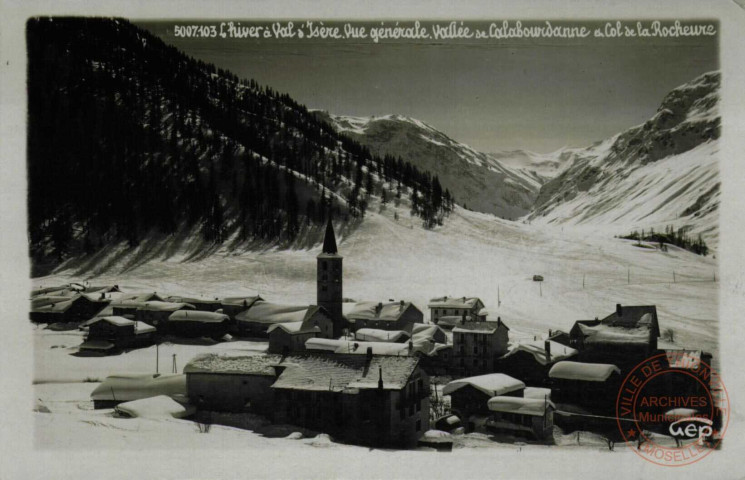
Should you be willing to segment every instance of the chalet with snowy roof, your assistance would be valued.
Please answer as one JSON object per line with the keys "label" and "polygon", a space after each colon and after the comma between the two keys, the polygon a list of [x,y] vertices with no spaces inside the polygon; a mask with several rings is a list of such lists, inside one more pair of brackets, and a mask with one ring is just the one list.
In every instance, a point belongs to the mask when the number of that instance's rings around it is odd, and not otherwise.
{"label": "chalet with snowy roof", "polygon": [[109,304],[109,300],[92,299],[82,294],[77,293],[71,296],[63,296],[41,295],[31,298],[30,319],[35,322],[44,323],[71,322],[80,322],[88,320],[102,312]]}
{"label": "chalet with snowy roof", "polygon": [[280,353],[285,354],[302,352],[306,350],[305,344],[308,340],[316,338],[327,339],[333,334],[333,323],[324,308],[311,305],[303,316],[303,320],[284,323],[276,323],[269,326],[267,330],[269,338],[269,344],[268,351],[271,353]]}
{"label": "chalet with snowy roof", "polygon": [[148,324],[116,316],[105,316],[103,317],[96,317],[80,325],[88,328],[88,333],[86,339],[79,347],[80,352],[92,352],[104,354],[119,351],[124,348],[132,348],[154,344],[156,329]]}
{"label": "chalet with snowy roof", "polygon": [[[299,322],[304,326],[300,329],[294,329],[295,332],[306,331],[316,326],[320,329],[318,337],[329,338],[333,335],[333,322],[325,308],[313,305],[287,305],[261,301],[257,301],[248,309],[235,316],[236,328],[236,333],[243,336],[264,337],[269,336],[269,328],[273,325],[295,323]],[[291,327],[285,332],[290,334]]]}
{"label": "chalet with snowy roof", "polygon": [[175,311],[169,315],[166,322],[161,325],[164,332],[173,335],[185,337],[210,337],[216,340],[220,339],[228,332],[230,325],[230,320],[228,316],[220,313],[195,310],[184,309]]}
{"label": "chalet with snowy roof", "polygon": [[423,314],[413,303],[402,301],[396,302],[381,303],[369,302],[360,302],[352,304],[344,303],[344,314],[352,331],[367,328],[394,331],[402,331],[411,332],[414,324],[423,322]]}
{"label": "chalet with snowy roof", "polygon": [[505,354],[507,350],[509,335],[509,328],[500,319],[495,322],[462,322],[453,328],[453,346],[451,358],[452,371],[460,375],[470,375],[495,372],[495,360]]}
{"label": "chalet with snowy roof", "polygon": [[448,343],[448,339],[447,335],[443,329],[436,325],[430,324],[415,323],[412,328],[411,337],[415,342],[418,340],[428,340],[437,343],[446,344]]}
{"label": "chalet with snowy roof", "polygon": [[556,403],[574,405],[592,413],[611,414],[613,411],[622,379],[620,369],[613,364],[584,363],[569,361],[561,361],[552,366],[548,374],[551,384],[552,398]]}
{"label": "chalet with snowy roof", "polygon": [[168,320],[171,314],[180,310],[195,310],[194,306],[189,304],[159,301],[149,301],[141,304],[135,311],[135,319],[149,324],[158,328],[162,328]]}
{"label": "chalet with snowy roof", "polygon": [[465,315],[466,321],[486,321],[486,316],[481,314],[482,309],[484,309],[484,304],[478,297],[451,297],[445,296],[431,299],[428,305],[430,312],[430,321],[435,324],[439,324],[440,317],[456,317],[462,319]]}
{"label": "chalet with snowy roof", "polygon": [[407,356],[306,354],[285,356],[271,355],[248,357],[225,357],[206,355],[196,358],[185,367],[189,396],[203,409],[217,409],[236,412],[254,411],[269,416],[274,423],[296,425],[303,428],[324,432],[350,443],[374,446],[414,447],[419,437],[429,428],[429,378],[419,367],[418,358]]}
{"label": "chalet with snowy roof", "polygon": [[490,374],[475,376],[452,381],[444,387],[442,393],[451,397],[451,411],[461,419],[467,430],[472,431],[477,421],[476,416],[487,418],[490,414],[487,402],[493,397],[500,396],[523,397],[526,386],[522,381],[501,373],[490,373]]}
{"label": "chalet with snowy roof", "polygon": [[221,299],[221,308],[222,312],[230,317],[234,322],[236,316],[252,307],[256,302],[263,301],[262,297],[258,296],[234,297],[229,297]]}
{"label": "chalet with snowy roof", "polygon": [[333,326],[332,336],[336,338],[340,337],[348,327],[342,311],[343,295],[343,258],[338,252],[331,216],[329,216],[323,242],[322,251],[317,257],[317,305],[324,308],[332,320]]}
{"label": "chalet with snowy roof", "polygon": [[176,296],[168,296],[165,300],[170,302],[183,303],[187,303],[193,305],[197,311],[215,312],[223,308],[222,300],[217,297],[212,298],[200,297]]}
{"label": "chalet with snowy roof", "polygon": [[509,433],[519,436],[543,440],[551,438],[553,429],[555,405],[549,399],[515,397],[511,396],[496,396],[488,400],[487,405],[492,415],[485,425],[492,431]]}
{"label": "chalet with snowy roof", "polygon": [[273,403],[273,393],[270,387],[276,381],[276,373],[274,366],[281,362],[282,356],[273,354],[235,357],[228,357],[215,354],[201,354],[190,361],[184,368],[186,379],[186,387],[190,400],[201,410],[241,413],[252,412],[267,415],[271,414]]}
{"label": "chalet with snowy roof", "polygon": [[574,357],[578,354],[577,350],[560,344],[550,340],[529,340],[510,343],[507,352],[496,361],[495,366],[496,370],[520,379],[533,386],[540,386],[547,384],[549,371],[555,363]]}
{"label": "chalet with snowy roof", "polygon": [[657,339],[659,335],[659,328],[655,306],[623,306],[619,304],[616,308],[616,312],[601,320],[581,320],[576,322],[569,334],[571,345],[580,352],[579,359],[584,362],[610,363],[619,367],[622,371],[626,371],[642,360],[654,354],[657,349]]}
{"label": "chalet with snowy roof", "polygon": [[408,342],[411,335],[405,331],[396,331],[368,328],[363,328],[357,330],[354,334],[356,340],[363,341],[379,342],[400,343]]}
{"label": "chalet with snowy roof", "polygon": [[117,316],[131,315],[134,319],[137,309],[143,306],[148,302],[155,301],[160,302],[165,301],[163,297],[159,296],[155,291],[150,293],[146,293],[126,294],[120,295],[113,299],[110,305],[112,311],[112,315]]}

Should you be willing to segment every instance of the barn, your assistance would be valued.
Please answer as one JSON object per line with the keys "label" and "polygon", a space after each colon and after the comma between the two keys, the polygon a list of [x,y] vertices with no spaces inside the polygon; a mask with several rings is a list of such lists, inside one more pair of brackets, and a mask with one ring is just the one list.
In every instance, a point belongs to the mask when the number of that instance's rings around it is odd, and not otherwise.
{"label": "barn", "polygon": [[209,337],[218,340],[228,333],[230,325],[230,320],[227,315],[213,312],[183,309],[175,311],[169,315],[166,322],[161,324],[162,330],[166,333],[177,336],[190,337]]}
{"label": "barn", "polygon": [[554,364],[577,355],[577,350],[549,340],[530,340],[510,343],[508,352],[495,361],[496,370],[520,379],[532,386],[541,386],[547,384],[549,371]]}
{"label": "barn", "polygon": [[303,352],[306,350],[305,343],[310,339],[315,338],[321,334],[321,328],[303,321],[299,322],[281,323],[270,325],[267,331],[269,338],[268,352],[272,353],[285,354]]}
{"label": "barn", "polygon": [[552,366],[548,374],[551,383],[552,399],[559,404],[569,404],[579,406],[588,412],[602,414],[613,414],[621,382],[620,369],[613,364],[584,363],[569,361],[561,361]]}
{"label": "barn", "polygon": [[303,331],[316,326],[320,329],[319,337],[330,338],[333,333],[333,322],[324,308],[313,305],[309,306],[285,305],[261,301],[257,301],[248,309],[235,316],[236,324],[236,334],[246,336],[267,337],[269,327],[276,324],[291,323],[299,322],[305,325]]}
{"label": "barn", "polygon": [[156,341],[155,333],[156,329],[148,324],[127,319],[122,317],[111,316],[93,318],[80,326],[88,327],[88,334],[84,343],[80,345],[79,350],[104,353],[116,351],[120,349],[151,345]]}
{"label": "barn", "polygon": [[353,304],[343,303],[344,315],[353,332],[364,328],[379,329],[391,331],[402,331],[411,332],[414,324],[423,322],[423,314],[413,303],[402,301],[396,302],[380,303],[370,302],[358,302]]}
{"label": "barn", "polygon": [[468,430],[473,430],[475,425],[474,415],[485,418],[491,414],[487,402],[493,397],[500,396],[523,397],[526,386],[522,381],[501,373],[493,373],[491,374],[475,376],[452,381],[443,388],[443,395],[451,395],[451,411],[459,417]]}
{"label": "barn", "polygon": [[76,293],[70,296],[63,296],[41,295],[31,299],[30,319],[35,322],[41,323],[74,322],[80,322],[88,320],[102,312],[109,304],[109,300],[92,299],[87,296]]}
{"label": "barn", "polygon": [[152,325],[159,329],[167,322],[170,315],[174,312],[181,310],[196,310],[191,304],[155,301],[149,301],[141,304],[135,311],[135,319]]}

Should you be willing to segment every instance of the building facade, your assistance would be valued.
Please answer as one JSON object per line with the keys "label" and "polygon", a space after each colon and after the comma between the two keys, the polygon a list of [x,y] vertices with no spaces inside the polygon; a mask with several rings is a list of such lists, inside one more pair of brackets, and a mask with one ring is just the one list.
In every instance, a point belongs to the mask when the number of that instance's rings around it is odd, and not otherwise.
{"label": "building facade", "polygon": [[451,368],[453,373],[461,375],[475,375],[495,372],[496,360],[508,351],[509,328],[499,319],[497,322],[467,322],[457,325],[453,330],[453,347],[451,355]]}

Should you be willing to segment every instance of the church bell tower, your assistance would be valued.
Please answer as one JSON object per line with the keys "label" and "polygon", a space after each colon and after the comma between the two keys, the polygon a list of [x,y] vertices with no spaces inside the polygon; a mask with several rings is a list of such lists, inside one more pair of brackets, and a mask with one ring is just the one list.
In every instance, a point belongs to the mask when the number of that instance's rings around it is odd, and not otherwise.
{"label": "church bell tower", "polygon": [[336,339],[342,335],[345,324],[342,313],[342,256],[338,254],[333,226],[330,217],[326,227],[322,251],[317,257],[317,304],[325,309],[330,315],[333,322],[333,334]]}

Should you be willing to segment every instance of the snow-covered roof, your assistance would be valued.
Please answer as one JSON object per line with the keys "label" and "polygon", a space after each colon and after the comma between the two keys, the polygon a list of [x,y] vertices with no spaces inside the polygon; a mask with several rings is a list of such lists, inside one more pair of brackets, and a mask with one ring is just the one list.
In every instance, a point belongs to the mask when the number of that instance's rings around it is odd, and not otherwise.
{"label": "snow-covered roof", "polygon": [[405,387],[418,364],[418,359],[414,357],[402,356],[388,356],[378,355],[371,358],[361,355],[322,355],[307,354],[289,356],[285,357],[280,366],[286,366],[272,388],[324,391],[338,391],[352,389],[378,389],[378,381],[382,374],[383,388],[387,390],[399,390]]}
{"label": "snow-covered roof", "polygon": [[288,305],[278,304],[262,301],[257,301],[251,307],[235,316],[237,321],[246,322],[253,322],[267,324],[302,322],[316,311],[317,307],[313,306]]}
{"label": "snow-covered roof", "polygon": [[117,345],[107,340],[96,339],[92,340],[87,340],[82,343],[78,348],[81,350],[90,350],[105,351],[113,349]]}
{"label": "snow-covered roof", "polygon": [[429,339],[439,343],[447,343],[447,335],[442,328],[434,324],[428,324],[414,323],[412,329],[412,340],[423,339]]}
{"label": "snow-covered roof", "polygon": [[462,322],[462,317],[458,316],[442,316],[437,319],[437,325],[441,327],[454,327]]}
{"label": "snow-covered roof", "polygon": [[174,302],[178,302],[194,304],[196,303],[203,304],[212,304],[214,305],[223,303],[223,301],[216,297],[207,298],[205,297],[198,297],[176,296],[169,296],[163,300]]}
{"label": "snow-covered roof", "polygon": [[260,296],[256,296],[236,297],[229,297],[223,298],[221,302],[223,305],[240,306],[244,306],[251,307],[255,302],[264,300]]}
{"label": "snow-covered roof", "polygon": [[201,354],[191,360],[184,368],[184,373],[210,373],[233,374],[274,375],[275,373],[272,366],[278,364],[283,356],[274,354],[242,356],[227,356],[210,353],[205,354]]}
{"label": "snow-covered roof", "polygon": [[125,402],[118,405],[114,408],[119,412],[134,418],[166,418],[170,417],[177,418],[182,418],[196,413],[196,408],[190,405],[187,407],[177,402],[170,397],[165,395],[158,395],[156,396]]}
{"label": "snow-covered roof", "polygon": [[139,321],[135,321],[135,333],[137,334],[141,334],[155,332],[156,328],[155,327],[144,322]]}
{"label": "snow-covered roof", "polygon": [[165,374],[161,375],[145,374],[125,374],[108,376],[91,394],[91,400],[104,400],[127,401],[150,397],[158,395],[181,396],[187,396],[185,375],[177,374]]}
{"label": "snow-covered roof", "polygon": [[431,299],[428,305],[429,308],[458,308],[460,309],[465,308],[470,309],[479,304],[484,305],[478,297],[457,297],[445,296]]}
{"label": "snow-covered roof", "polygon": [[551,388],[535,387],[525,387],[525,390],[523,390],[523,397],[528,398],[539,398],[542,400],[547,399],[551,400]]}
{"label": "snow-covered roof", "polygon": [[464,333],[487,334],[493,334],[501,327],[509,329],[503,322],[471,321],[466,321],[468,322],[456,324],[452,331],[455,333]]}
{"label": "snow-covered roof", "polygon": [[579,324],[580,331],[584,337],[584,343],[589,345],[598,343],[609,344],[647,344],[650,340],[650,326],[641,324],[634,328],[627,328],[605,324],[601,324],[594,326]]}
{"label": "snow-covered roof", "polygon": [[579,352],[575,349],[571,348],[553,341],[548,341],[550,345],[550,362],[545,349],[545,341],[541,340],[529,340],[527,341],[520,341],[511,343],[508,347],[508,351],[501,359],[507,358],[519,352],[525,352],[531,354],[539,364],[544,365],[557,362],[574,356]]}
{"label": "snow-covered roof", "polygon": [[[368,348],[372,348],[373,354],[378,355],[387,355],[406,356],[410,355],[408,342],[402,343],[380,342],[367,342],[354,340],[336,339],[312,338],[306,341],[305,346],[306,350],[314,350],[329,351],[340,354],[349,354],[362,355],[366,354]],[[430,346],[414,346],[412,353],[418,351],[429,352]]]}
{"label": "snow-covered roof", "polygon": [[212,323],[218,323],[227,322],[231,319],[227,315],[218,313],[199,311],[179,310],[172,313],[168,318],[168,322],[189,322]]}
{"label": "snow-covered roof", "polygon": [[555,364],[549,371],[549,377],[558,379],[601,382],[605,382],[614,373],[620,374],[622,372],[614,365],[608,364],[588,363],[584,363],[568,361],[562,361]]}
{"label": "snow-covered roof", "polygon": [[407,339],[411,336],[405,331],[391,331],[379,329],[365,328],[361,328],[355,332],[355,338],[361,341],[384,342],[397,342],[402,339]]}
{"label": "snow-covered roof", "polygon": [[158,301],[149,301],[143,303],[137,307],[138,310],[151,311],[176,311],[184,309],[188,309],[195,310],[195,307],[193,305],[185,303],[168,302]]}
{"label": "snow-covered roof", "polygon": [[409,302],[400,301],[402,302],[377,303],[375,302],[356,302],[353,307],[346,309],[349,310],[343,314],[351,321],[360,320],[370,320],[397,321],[405,311],[411,307],[416,308]]}
{"label": "snow-covered roof", "polygon": [[312,332],[321,332],[320,327],[316,326],[306,325],[306,328],[302,328],[305,322],[299,321],[301,322],[278,323],[269,326],[267,333],[270,333],[276,329],[280,329],[287,333],[292,334],[298,334]]}
{"label": "snow-covered roof", "polygon": [[89,320],[81,324],[81,326],[89,326],[96,323],[102,321],[118,326],[125,326],[134,325],[135,321],[119,316],[104,316],[102,317],[96,317]]}
{"label": "snow-covered roof", "polygon": [[138,307],[148,301],[163,301],[165,300],[154,292],[147,293],[137,293],[133,294],[129,293],[116,293],[110,294],[112,301],[111,305],[115,307]]}
{"label": "snow-covered roof", "polygon": [[490,396],[496,396],[524,389],[526,385],[521,381],[502,373],[493,373],[479,376],[470,377],[452,381],[443,387],[443,395],[448,395],[466,386],[470,386],[477,389]]}
{"label": "snow-covered roof", "polygon": [[490,411],[505,413],[510,413],[535,416],[543,416],[547,408],[551,408],[555,409],[555,405],[550,401],[542,399],[505,396],[496,396],[488,400],[487,404]]}

